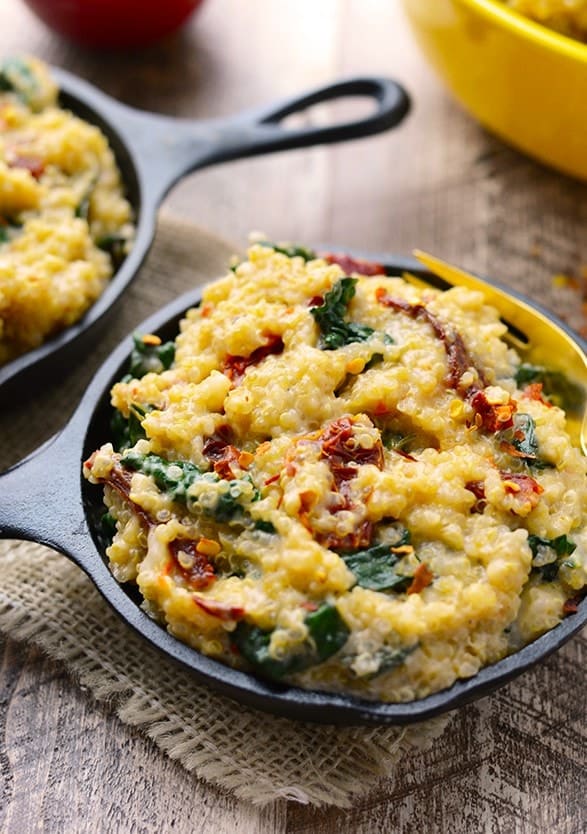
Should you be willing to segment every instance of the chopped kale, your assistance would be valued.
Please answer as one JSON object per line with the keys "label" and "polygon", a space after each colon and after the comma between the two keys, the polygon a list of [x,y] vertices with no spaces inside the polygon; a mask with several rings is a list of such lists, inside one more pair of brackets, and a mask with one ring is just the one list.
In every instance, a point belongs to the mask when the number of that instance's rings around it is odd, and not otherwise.
{"label": "chopped kale", "polygon": [[219,494],[211,514],[212,514],[217,522],[227,522],[243,514],[243,508],[241,503],[242,497],[242,488],[245,478],[241,479],[235,479],[227,482],[230,486],[224,491]]}
{"label": "chopped kale", "polygon": [[126,256],[125,248],[128,240],[122,235],[112,233],[102,236],[96,240],[97,247],[109,254],[114,268],[118,268],[124,260]]}
{"label": "chopped kale", "polygon": [[270,248],[277,252],[285,255],[291,258],[296,257],[300,257],[307,261],[315,259],[317,256],[315,252],[308,248],[303,246],[290,244],[283,244],[279,245],[269,241],[261,241],[260,245],[267,248]]}
{"label": "chopped kale", "polygon": [[380,364],[384,359],[383,354],[379,353],[374,353],[364,367],[363,371],[367,371]]}
{"label": "chopped kale", "polygon": [[142,335],[135,333],[133,336],[134,346],[130,359],[130,374],[135,378],[140,378],[150,372],[159,373],[170,368],[175,358],[175,346],[174,342],[168,342],[161,344],[151,344],[145,341]]}
{"label": "chopped kale", "polygon": [[25,61],[15,58],[11,58],[4,61],[0,64],[0,91],[9,92],[14,92],[24,104],[29,105],[31,102],[31,98],[38,89],[38,83],[33,73]]}
{"label": "chopped kale", "polygon": [[[548,539],[533,535],[528,535],[528,543],[533,555],[533,563],[534,569],[538,571],[545,582],[551,582],[556,579],[561,564],[560,560],[564,557],[569,556],[576,550],[576,544],[569,540],[567,536],[563,534],[552,539]],[[535,565],[534,563],[537,559],[544,548],[548,548],[554,551],[552,560],[543,564]]]}
{"label": "chopped kale", "polygon": [[108,545],[111,544],[116,532],[116,519],[107,511],[101,518],[101,532]]}
{"label": "chopped kale", "polygon": [[258,672],[268,678],[278,680],[289,674],[296,673],[323,662],[340,650],[348,640],[349,630],[335,606],[325,603],[316,611],[308,615],[305,620],[308,631],[308,639],[300,650],[281,659],[273,658],[268,651],[272,633],[246,623],[239,623],[233,635],[234,643],[241,653]]}
{"label": "chopped kale", "polygon": [[330,291],[325,294],[323,302],[320,306],[312,307],[310,311],[319,326],[321,333],[321,349],[326,350],[334,350],[353,342],[368,340],[375,331],[370,327],[353,322],[347,322],[344,318],[347,312],[347,308],[355,294],[356,278],[344,277],[337,282]]}
{"label": "chopped kale", "polygon": [[347,566],[355,576],[358,585],[362,587],[377,591],[392,590],[399,592],[405,591],[411,583],[413,578],[396,572],[396,566],[403,554],[393,551],[410,544],[410,532],[406,529],[399,541],[394,544],[377,544],[363,550],[341,555]]}
{"label": "chopped kale", "polygon": [[560,407],[567,412],[576,412],[581,410],[585,402],[586,394],[582,386],[569,380],[565,374],[559,371],[554,371],[542,366],[536,366],[526,363],[522,363],[516,372],[515,379],[519,388],[532,383],[541,382],[543,386],[543,393],[552,403]]}
{"label": "chopped kale", "polygon": [[160,490],[169,494],[172,500],[187,504],[188,498],[188,491],[192,484],[202,476],[200,469],[190,462],[180,461],[168,461],[154,454],[143,455],[133,451],[128,451],[122,456],[121,463],[125,468],[141,472],[152,477],[155,483]]}
{"label": "chopped kale", "polygon": [[388,449],[398,451],[409,451],[411,445],[417,436],[413,433],[406,435],[398,432],[388,431],[382,431],[382,444]]}
{"label": "chopped kale", "polygon": [[[125,468],[140,472],[153,478],[158,489],[168,494],[171,500],[184,504],[189,510],[203,512],[221,523],[228,522],[240,517],[247,523],[253,524],[243,507],[243,496],[251,492],[250,487],[252,481],[248,478],[227,480],[219,478],[215,472],[203,472],[191,462],[181,461],[168,461],[152,453],[145,455],[131,450],[124,453],[120,462]],[[189,495],[190,487],[198,481],[202,481],[214,488],[213,501],[209,501],[210,492],[202,494],[207,496],[203,502],[199,498]],[[257,496],[255,489],[250,500],[254,500]],[[218,491],[217,484],[222,484],[222,488]]]}
{"label": "chopped kale", "polygon": [[551,466],[549,462],[540,459],[539,454],[539,445],[536,435],[534,419],[530,415],[523,413],[516,413],[513,418],[514,426],[502,434],[505,440],[505,444],[504,448],[509,451],[512,455],[530,466],[541,469]]}
{"label": "chopped kale", "polygon": [[256,520],[254,523],[254,528],[263,532],[267,533],[272,534],[276,532],[274,525],[270,521],[264,520]]}
{"label": "chopped kale", "polygon": [[379,662],[378,668],[374,671],[361,677],[366,680],[372,680],[382,674],[402,665],[407,657],[419,646],[418,642],[411,646],[394,649],[384,646],[375,652],[375,657]]}
{"label": "chopped kale", "polygon": [[85,192],[75,209],[75,217],[83,219],[87,221],[89,217],[90,204],[93,188],[93,187]]}
{"label": "chopped kale", "polygon": [[142,422],[147,413],[153,409],[153,406],[149,405],[142,406],[134,403],[130,406],[128,418],[124,418],[121,412],[115,411],[111,420],[111,430],[113,438],[113,444],[116,449],[120,450],[134,446],[137,441],[146,437]]}

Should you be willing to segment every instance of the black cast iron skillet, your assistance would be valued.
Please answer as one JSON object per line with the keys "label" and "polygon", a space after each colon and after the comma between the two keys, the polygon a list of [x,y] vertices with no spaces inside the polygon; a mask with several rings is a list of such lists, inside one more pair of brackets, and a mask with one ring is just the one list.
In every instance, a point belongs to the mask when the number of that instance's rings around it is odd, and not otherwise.
{"label": "black cast iron skillet", "polygon": [[[577,613],[568,617],[552,630],[511,656],[481,670],[476,676],[456,683],[449,689],[409,703],[393,704],[366,701],[355,697],[302,690],[292,686],[269,683],[228,667],[197,652],[175,638],[140,609],[140,598],[134,586],[122,586],[113,578],[104,555],[105,545],[100,532],[100,519],[104,512],[101,487],[90,485],[82,476],[82,463],[93,451],[110,438],[109,388],[127,372],[133,338],[128,337],[119,346],[98,372],[66,428],[23,461],[0,476],[0,538],[18,538],[40,542],[60,551],[82,568],[122,619],[147,641],[192,671],[195,678],[242,703],[291,718],[343,725],[383,723],[406,724],[430,718],[480,698],[518,675],[559,648],[587,623],[587,599],[583,600]],[[186,310],[200,302],[199,292],[190,292],[171,303],[140,326],[138,332],[157,333],[165,341],[177,336],[179,322]],[[385,265],[387,273],[400,275],[406,270],[433,283],[438,281],[410,258],[364,255]],[[549,316],[585,349],[585,345],[561,322],[542,309]]]}
{"label": "black cast iron skillet", "polygon": [[[20,356],[0,367],[0,393],[5,403],[9,393],[25,392],[31,381],[43,380],[48,370],[77,356],[84,342],[95,335],[98,326],[137,273],[153,241],[158,206],[166,194],[177,181],[188,173],[212,164],[276,151],[337,142],[373,135],[397,125],[409,111],[409,99],[402,87],[390,79],[373,77],[353,78],[328,85],[266,107],[245,112],[233,117],[208,120],[183,120],[133,109],[106,95],[88,83],[62,70],[51,69],[60,90],[60,104],[85,120],[99,126],[108,138],[121,171],[126,191],[136,216],[136,238],[132,251],[117,271],[105,291],[82,319],[39,347]],[[285,118],[316,104],[340,98],[358,96],[373,99],[376,104],[375,110],[364,118],[320,127],[289,128],[281,123]]]}

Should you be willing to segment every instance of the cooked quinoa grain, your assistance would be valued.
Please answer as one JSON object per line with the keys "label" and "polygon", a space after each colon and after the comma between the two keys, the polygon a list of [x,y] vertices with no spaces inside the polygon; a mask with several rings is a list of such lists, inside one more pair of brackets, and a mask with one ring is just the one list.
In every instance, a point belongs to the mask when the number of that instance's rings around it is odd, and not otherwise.
{"label": "cooked quinoa grain", "polygon": [[118,434],[85,462],[85,477],[104,486],[104,498],[116,531],[107,553],[116,579],[138,584],[146,611],[189,645],[228,664],[302,686],[390,701],[408,701],[445,688],[528,643],[563,619],[586,584],[586,461],[566,434],[564,412],[549,401],[541,384],[503,340],[504,326],[480,293],[457,287],[443,293],[414,286],[372,264],[256,244],[236,270],[204,289],[202,304],[186,314],[174,347],[148,335],[135,337],[133,375],[112,388]]}
{"label": "cooked quinoa grain", "polygon": [[119,172],[106,138],[99,129],[58,106],[58,91],[45,65],[34,59],[8,59],[0,64],[0,365],[37,346],[48,338],[79,319],[104,290],[118,262],[129,250],[133,235],[132,211],[123,194]]}
{"label": "cooked quinoa grain", "polygon": [[504,0],[511,8],[532,19],[567,36],[583,41],[587,40],[587,0]]}

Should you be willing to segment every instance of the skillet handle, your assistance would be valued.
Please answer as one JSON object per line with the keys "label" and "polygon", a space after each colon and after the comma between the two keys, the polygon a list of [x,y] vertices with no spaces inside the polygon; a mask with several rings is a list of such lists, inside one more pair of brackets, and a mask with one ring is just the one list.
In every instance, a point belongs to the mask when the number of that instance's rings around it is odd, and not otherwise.
{"label": "skillet handle", "polygon": [[87,523],[84,514],[79,481],[71,477],[71,472],[80,472],[80,463],[75,454],[75,444],[70,443],[66,432],[54,436],[19,463],[0,475],[0,539],[19,539],[38,542],[58,550],[84,568],[91,549]]}
{"label": "skillet handle", "polygon": [[[230,117],[200,121],[180,120],[125,108],[117,110],[121,125],[126,121],[127,134],[135,158],[142,169],[145,186],[154,193],[154,206],[180,178],[191,172],[211,164],[283,150],[344,141],[376,134],[398,125],[410,110],[410,100],[403,87],[389,78],[358,77],[327,85],[263,108],[247,111]],[[322,126],[285,127],[282,123],[285,118],[317,104],[347,97],[371,98],[377,107],[365,117]]]}
{"label": "skillet handle", "polygon": [[[388,78],[365,77],[350,79],[327,85],[259,110],[248,111],[228,120],[227,125],[240,129],[230,142],[232,130],[227,134],[225,147],[220,146],[215,156],[215,162],[270,152],[343,141],[377,134],[397,125],[407,114],[410,104],[407,93],[399,84]],[[314,105],[342,98],[356,96],[371,98],[377,105],[375,110],[366,117],[319,127],[305,126],[290,129],[281,124],[286,117],[301,112]]]}

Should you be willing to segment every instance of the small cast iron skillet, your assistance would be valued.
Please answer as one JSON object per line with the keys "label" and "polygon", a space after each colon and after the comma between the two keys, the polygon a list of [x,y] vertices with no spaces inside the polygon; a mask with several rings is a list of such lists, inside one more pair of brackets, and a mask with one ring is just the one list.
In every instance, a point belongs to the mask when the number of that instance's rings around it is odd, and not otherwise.
{"label": "small cast iron skillet", "polygon": [[[101,129],[108,138],[119,166],[126,191],[136,217],[136,239],[132,250],[115,274],[104,292],[82,319],[43,344],[0,367],[0,393],[3,398],[10,393],[25,393],[32,380],[43,381],[49,371],[70,358],[74,359],[85,341],[96,335],[97,327],[136,275],[153,241],[158,207],[165,195],[178,180],[190,172],[215,163],[282,150],[343,141],[377,134],[397,125],[409,111],[409,99],[402,86],[387,78],[361,77],[340,81],[266,107],[245,112],[232,117],[206,120],[183,120],[133,109],[106,95],[90,84],[62,70],[52,69],[52,74],[60,88],[60,105]],[[374,111],[360,119],[323,126],[290,128],[281,124],[284,119],[313,105],[345,97],[372,98],[376,104]]]}
{"label": "small cast iron skillet", "polygon": [[[559,648],[587,623],[587,598],[580,603],[578,611],[541,637],[516,653],[482,670],[472,678],[457,682],[449,689],[409,703],[396,704],[366,701],[355,697],[304,690],[292,686],[269,683],[228,667],[197,652],[172,636],[139,608],[140,598],[135,586],[121,586],[113,577],[107,565],[104,542],[100,529],[100,519],[105,510],[102,500],[102,488],[90,485],[82,476],[82,462],[111,435],[109,424],[112,413],[109,395],[111,385],[126,373],[133,340],[129,336],[119,346],[98,372],[69,423],[64,429],[26,459],[0,476],[0,538],[20,538],[45,544],[63,553],[83,569],[121,618],[148,642],[193,671],[194,677],[222,693],[250,706],[296,719],[343,725],[370,724],[406,724],[430,718],[480,698],[518,675]],[[199,292],[190,292],[171,303],[140,326],[138,332],[156,333],[165,341],[176,337],[179,323],[186,310],[200,302]],[[412,259],[360,254],[385,265],[387,273],[401,275],[405,270],[435,285],[438,280]],[[563,323],[550,317],[585,349],[581,343]],[[507,291],[531,304],[527,299],[508,289]]]}

